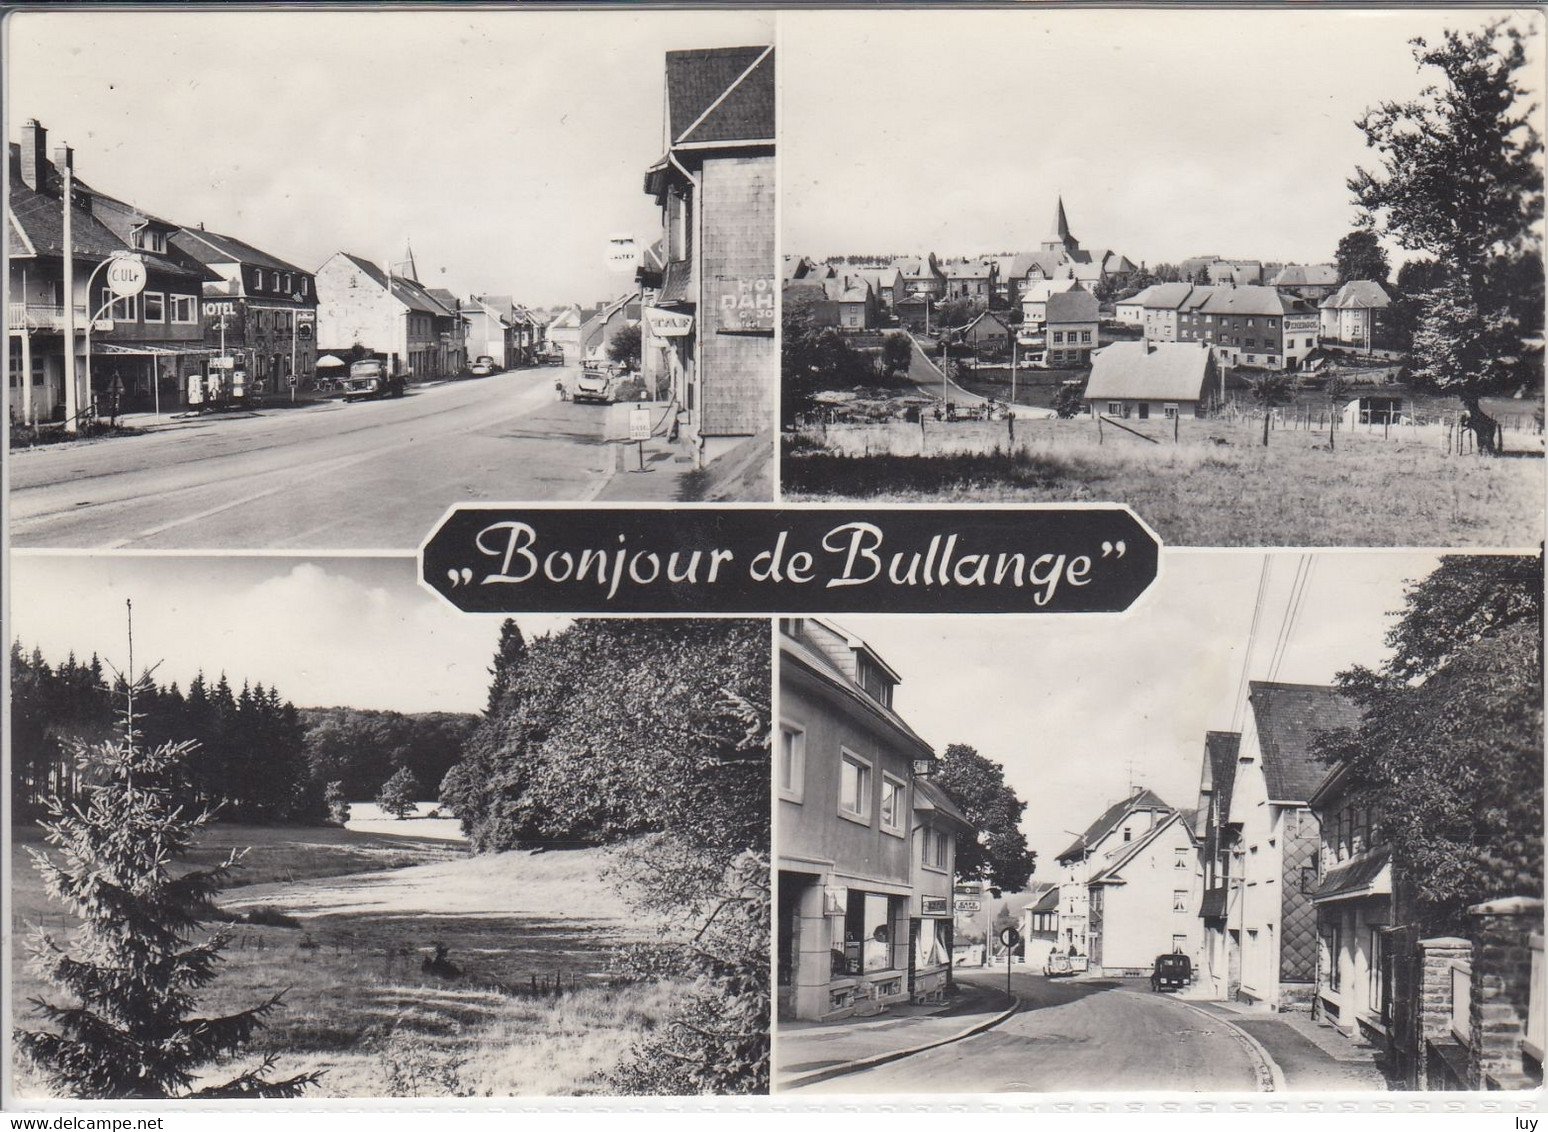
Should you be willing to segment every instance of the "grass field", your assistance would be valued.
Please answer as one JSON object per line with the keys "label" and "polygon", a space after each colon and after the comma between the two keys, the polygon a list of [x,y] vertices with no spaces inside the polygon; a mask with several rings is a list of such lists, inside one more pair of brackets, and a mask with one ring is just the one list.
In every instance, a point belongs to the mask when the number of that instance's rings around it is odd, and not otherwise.
{"label": "grass field", "polygon": [[1405,439],[1358,431],[1340,434],[1330,452],[1326,430],[1275,430],[1267,449],[1260,444],[1261,424],[1187,420],[1175,445],[1167,422],[1147,422],[1163,443],[1151,444],[1108,428],[1100,445],[1093,421],[1016,421],[1013,452],[1007,425],[909,425],[807,434],[794,442],[786,438],[781,470],[785,500],[850,500],[910,503],[1117,501],[1127,503],[1172,546],[1446,546],[1531,547],[1543,538],[1545,502],[1541,438],[1506,434],[1514,455],[1499,459],[1447,456],[1431,432]]}
{"label": "grass field", "polygon": [[[285,1004],[256,1039],[244,1068],[269,1051],[279,1056],[278,1074],[324,1070],[321,1087],[308,1096],[491,1095],[582,1094],[602,1090],[602,1080],[634,1041],[669,1011],[677,990],[668,984],[622,983],[613,978],[608,964],[622,944],[651,936],[653,925],[630,918],[617,894],[600,879],[608,851],[591,849],[470,856],[453,841],[339,831],[218,825],[201,842],[195,856],[202,863],[222,856],[231,846],[252,846],[244,884],[227,889],[221,906],[235,918],[259,908],[282,914],[264,923],[232,922],[224,972],[199,1000],[201,1013],[240,1009],[284,989]],[[23,941],[29,921],[66,933],[72,923],[45,894],[25,855],[18,852],[13,877],[13,928]],[[56,995],[25,969],[19,945],[14,990],[18,1004],[37,994]],[[435,944],[445,944],[457,973],[427,973],[422,963]],[[36,831],[17,829],[14,848],[42,846]],[[29,1079],[18,1074],[18,1094],[28,1094]],[[208,1080],[224,1079],[216,1066]]]}

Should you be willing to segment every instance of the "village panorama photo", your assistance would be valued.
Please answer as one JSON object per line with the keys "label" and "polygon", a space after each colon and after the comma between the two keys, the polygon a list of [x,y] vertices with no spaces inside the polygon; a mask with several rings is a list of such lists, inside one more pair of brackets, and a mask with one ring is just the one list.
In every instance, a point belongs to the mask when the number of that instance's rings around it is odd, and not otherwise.
{"label": "village panorama photo", "polygon": [[[782,12],[782,489],[785,499],[915,502],[1127,502],[1171,545],[1535,547],[1544,536],[1543,13],[1479,9]],[[835,128],[831,95],[837,76],[926,71],[934,96],[868,104],[864,130]],[[1031,76],[985,115],[944,94],[982,87],[988,74]],[[1252,73],[1244,87],[1204,61],[1213,42]]]}
{"label": "village panorama photo", "polygon": [[8,1108],[64,1101],[196,1099],[469,1098],[767,1093],[769,1077],[769,730],[771,631],[767,620],[466,616],[419,587],[411,559],[57,557],[21,554],[12,558],[11,871]]}
{"label": "village panorama photo", "polygon": [[1323,1094],[1540,1089],[1544,1046],[1542,564],[1540,555],[1168,551],[1154,593],[1117,617],[845,616],[780,620],[775,752],[776,1093],[802,1098],[895,1094]]}

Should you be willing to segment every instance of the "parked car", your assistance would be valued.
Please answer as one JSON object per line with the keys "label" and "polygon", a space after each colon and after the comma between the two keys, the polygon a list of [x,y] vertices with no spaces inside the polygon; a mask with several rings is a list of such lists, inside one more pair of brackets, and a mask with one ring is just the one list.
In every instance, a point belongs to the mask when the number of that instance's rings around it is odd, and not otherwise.
{"label": "parked car", "polygon": [[564,365],[564,353],[562,347],[550,346],[538,354],[536,360],[540,365]]}
{"label": "parked car", "polygon": [[475,376],[486,376],[500,371],[492,356],[485,355],[476,357],[470,368],[471,374]]}
{"label": "parked car", "polygon": [[1044,967],[1044,974],[1048,977],[1068,977],[1074,973],[1070,958],[1066,953],[1055,950],[1049,956]]}
{"label": "parked car", "polygon": [[1185,989],[1191,981],[1191,961],[1187,955],[1171,953],[1157,956],[1150,979],[1152,990],[1158,992],[1164,989]]}
{"label": "parked car", "polygon": [[571,395],[575,402],[585,401],[609,403],[614,399],[614,376],[609,369],[587,365],[576,379]]}
{"label": "parked car", "polygon": [[404,392],[404,377],[400,374],[389,374],[386,362],[379,359],[367,359],[351,363],[348,376],[343,383],[345,401],[389,397],[401,397]]}

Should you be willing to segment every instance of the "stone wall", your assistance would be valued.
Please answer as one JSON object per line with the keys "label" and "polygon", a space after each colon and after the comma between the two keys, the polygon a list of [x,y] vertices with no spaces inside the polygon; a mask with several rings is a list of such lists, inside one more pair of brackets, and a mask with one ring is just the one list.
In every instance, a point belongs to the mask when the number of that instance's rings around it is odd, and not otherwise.
{"label": "stone wall", "polygon": [[1522,1050],[1531,986],[1531,961],[1530,936],[1543,933],[1543,903],[1539,899],[1513,897],[1476,905],[1469,910],[1472,951],[1471,1041],[1468,1065],[1469,1085],[1475,1089],[1531,1089],[1542,1085],[1542,1066]]}

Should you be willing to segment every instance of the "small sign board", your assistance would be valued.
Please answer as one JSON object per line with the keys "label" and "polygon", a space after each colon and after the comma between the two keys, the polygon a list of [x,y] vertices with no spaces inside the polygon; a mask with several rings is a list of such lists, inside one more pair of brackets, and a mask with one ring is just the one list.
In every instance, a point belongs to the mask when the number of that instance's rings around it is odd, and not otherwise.
{"label": "small sign board", "polygon": [[944,917],[950,914],[948,898],[944,896],[921,894],[920,900],[921,904],[921,917]]}
{"label": "small sign board", "polygon": [[846,886],[825,885],[823,891],[823,916],[845,915],[847,911],[848,891]]}
{"label": "small sign board", "polygon": [[604,263],[610,272],[622,274],[630,274],[634,272],[639,261],[639,250],[633,235],[613,235],[609,239],[604,252]]}
{"label": "small sign board", "polygon": [[954,905],[956,914],[969,914],[976,913],[982,910],[982,902],[976,899],[957,898]]}
{"label": "small sign board", "polygon": [[1021,942],[1021,936],[1018,930],[1013,927],[1006,927],[999,934],[999,939],[1003,946],[1008,949],[1018,946]]}
{"label": "small sign board", "polygon": [[651,434],[651,411],[647,408],[635,408],[630,411],[629,418],[629,441],[643,441],[649,438]]}
{"label": "small sign board", "polygon": [[209,358],[209,368],[214,369],[233,369],[235,365],[235,357],[229,355],[225,356],[218,356]]}
{"label": "small sign board", "polygon": [[142,293],[147,281],[147,272],[145,264],[139,257],[132,255],[115,256],[106,270],[106,280],[113,293],[120,297],[131,297]]}

